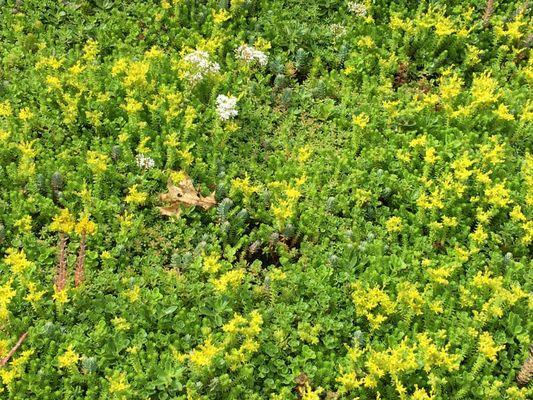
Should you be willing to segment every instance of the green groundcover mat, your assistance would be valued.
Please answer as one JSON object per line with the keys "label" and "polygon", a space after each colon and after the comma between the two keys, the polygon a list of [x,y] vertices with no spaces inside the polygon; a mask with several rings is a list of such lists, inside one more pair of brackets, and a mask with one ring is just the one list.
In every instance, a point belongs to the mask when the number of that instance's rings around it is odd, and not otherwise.
{"label": "green groundcover mat", "polygon": [[532,2],[523,0],[363,0],[357,1],[311,0],[0,0],[0,399],[100,399],[371,400],[533,399],[532,307],[533,189]]}

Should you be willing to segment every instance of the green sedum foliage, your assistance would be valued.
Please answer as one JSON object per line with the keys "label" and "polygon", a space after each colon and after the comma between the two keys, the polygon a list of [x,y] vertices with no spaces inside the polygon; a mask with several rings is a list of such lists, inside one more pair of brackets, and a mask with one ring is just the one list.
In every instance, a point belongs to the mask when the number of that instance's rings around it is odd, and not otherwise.
{"label": "green sedum foliage", "polygon": [[[515,380],[531,346],[533,203],[531,1],[428,1],[174,0],[152,1],[84,0],[0,0],[0,359],[0,397],[4,399],[415,399],[526,399],[533,395],[531,386],[520,387]],[[215,193],[216,206],[175,205],[176,215],[161,215],[161,194],[191,177],[198,200]],[[12,355],[8,355],[24,332],[28,336]]]}

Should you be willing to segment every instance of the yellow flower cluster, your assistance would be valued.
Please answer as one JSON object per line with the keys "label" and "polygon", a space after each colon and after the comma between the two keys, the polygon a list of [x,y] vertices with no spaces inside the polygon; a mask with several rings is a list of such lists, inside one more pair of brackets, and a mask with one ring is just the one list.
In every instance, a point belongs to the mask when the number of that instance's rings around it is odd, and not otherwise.
{"label": "yellow flower cluster", "polygon": [[97,226],[94,222],[89,219],[89,215],[85,214],[84,214],[75,227],[75,230],[77,234],[81,235],[85,234],[86,235],[91,235],[95,234],[97,230]]}
{"label": "yellow flower cluster", "polygon": [[496,345],[491,335],[487,332],[483,332],[479,338],[479,352],[492,361],[496,361],[497,357],[497,353],[506,347],[503,345]]}
{"label": "yellow flower cluster", "polygon": [[278,226],[283,227],[288,219],[292,218],[295,214],[298,201],[302,194],[300,190],[301,186],[305,183],[307,176],[303,176],[296,179],[294,185],[291,184],[285,181],[274,181],[269,183],[269,187],[277,191],[277,202],[271,206],[271,211]]}
{"label": "yellow flower cluster", "polygon": [[224,356],[231,370],[235,370],[241,365],[249,360],[252,354],[256,352],[259,348],[259,344],[256,340],[257,335],[261,332],[261,328],[263,321],[261,314],[256,310],[251,312],[248,320],[241,315],[235,314],[234,318],[224,325],[222,329],[227,335],[224,341],[224,347],[227,349],[241,334],[244,338],[239,347],[229,349]]}
{"label": "yellow flower cluster", "polygon": [[386,228],[389,233],[400,232],[402,229],[402,220],[399,216],[394,216],[389,218],[386,222]]}
{"label": "yellow flower cluster", "polygon": [[223,274],[219,278],[215,278],[211,281],[216,291],[222,293],[226,292],[230,287],[235,287],[241,284],[242,280],[244,279],[245,273],[244,269],[240,268],[233,270],[231,270]]}
{"label": "yellow flower cluster", "polygon": [[188,356],[189,361],[196,367],[206,367],[211,365],[214,359],[220,352],[223,348],[215,346],[212,342],[212,338],[210,336],[206,341],[191,352]]}
{"label": "yellow flower cluster", "polygon": [[114,394],[119,394],[129,390],[130,386],[127,380],[126,374],[122,372],[116,373],[111,376],[107,378],[109,385],[109,393]]}
{"label": "yellow flower cluster", "polygon": [[87,163],[92,172],[96,174],[100,174],[106,171],[108,166],[109,158],[107,155],[100,153],[96,151],[87,151]]}
{"label": "yellow flower cluster", "polygon": [[204,271],[210,274],[214,274],[214,273],[218,272],[221,267],[221,265],[219,262],[219,256],[215,254],[210,254],[212,255],[205,255],[204,254],[202,267]]}
{"label": "yellow flower cluster", "polygon": [[13,283],[11,279],[2,286],[0,286],[0,321],[3,321],[7,319],[9,315],[8,307],[10,303],[12,298],[16,295],[16,291],[12,288],[11,284]]}
{"label": "yellow flower cluster", "polygon": [[25,253],[23,249],[18,251],[13,248],[8,248],[6,252],[6,256],[4,257],[4,261],[7,265],[11,267],[12,274],[19,275],[26,271],[30,267],[32,266],[32,262],[28,260]]}
{"label": "yellow flower cluster", "polygon": [[[21,351],[20,355],[15,359],[11,361],[9,367],[0,368],[0,377],[4,385],[9,386],[12,382],[16,382],[17,378],[21,377],[25,370],[24,366],[30,358],[34,353],[33,349]],[[0,391],[1,394],[1,388]]]}
{"label": "yellow flower cluster", "polygon": [[149,71],[150,65],[147,61],[135,61],[130,63],[124,71],[126,74],[124,78],[124,86],[128,87],[137,86],[142,86],[146,85],[147,81],[147,75]]}
{"label": "yellow flower cluster", "polygon": [[253,194],[258,192],[262,189],[260,185],[255,185],[251,184],[248,175],[243,178],[235,178],[231,180],[231,188],[232,192],[237,193],[241,193],[244,195],[245,199],[249,198]]}
{"label": "yellow flower cluster", "polygon": [[35,305],[35,303],[39,302],[46,293],[46,291],[41,291],[37,290],[37,285],[33,282],[29,282],[28,285],[28,293],[25,297],[25,301],[26,300],[34,305]]}
{"label": "yellow flower cluster", "polygon": [[127,196],[125,198],[125,202],[129,204],[136,204],[141,205],[145,203],[148,198],[148,194],[144,192],[140,192],[137,190],[138,184],[137,186],[136,184],[129,188]]}
{"label": "yellow flower cluster", "polygon": [[382,323],[386,321],[387,317],[395,311],[395,303],[384,290],[377,287],[365,288],[362,282],[357,281],[352,284],[353,292],[352,299],[356,307],[356,314],[360,316],[365,316],[373,330],[379,329]]}
{"label": "yellow flower cluster", "polygon": [[[406,395],[407,389],[401,381],[402,377],[410,373],[416,373],[420,376],[419,370],[423,370],[431,378],[431,372],[436,368],[443,369],[450,372],[458,369],[462,358],[458,355],[448,353],[448,346],[440,347],[425,333],[416,334],[416,340],[404,339],[398,344],[381,351],[375,350],[370,346],[363,349],[356,345],[348,349],[347,358],[350,362],[348,367],[341,367],[340,376],[335,380],[340,384],[339,393],[347,393],[362,386],[373,389],[377,387],[381,379],[388,375],[401,398]],[[356,372],[354,366],[359,359],[364,359],[364,372]],[[418,387],[415,386],[414,394]],[[431,379],[428,380],[431,385]]]}
{"label": "yellow flower cluster", "polygon": [[80,359],[80,356],[74,350],[72,345],[69,345],[66,351],[62,354],[58,356],[58,364],[60,368],[68,368],[72,367],[76,365]]}
{"label": "yellow flower cluster", "polygon": [[68,209],[63,209],[59,214],[55,216],[49,228],[54,231],[66,233],[67,234],[73,231],[76,223],[74,218]]}

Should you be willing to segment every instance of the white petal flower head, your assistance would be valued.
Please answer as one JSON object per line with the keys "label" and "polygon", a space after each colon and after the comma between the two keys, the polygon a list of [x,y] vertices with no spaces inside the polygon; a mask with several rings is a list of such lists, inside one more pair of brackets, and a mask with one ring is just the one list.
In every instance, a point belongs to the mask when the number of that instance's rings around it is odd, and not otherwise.
{"label": "white petal flower head", "polygon": [[253,63],[257,62],[261,66],[265,66],[268,62],[268,55],[252,46],[250,46],[243,44],[235,50],[237,58],[246,62],[247,63]]}
{"label": "white petal flower head", "polygon": [[190,71],[188,71],[186,75],[189,80],[193,83],[200,81],[205,75],[210,74],[218,73],[220,70],[220,65],[216,62],[210,61],[210,56],[206,51],[200,50],[196,50],[184,56],[184,61],[190,65]]}
{"label": "white petal flower head", "polygon": [[155,166],[155,162],[152,158],[148,157],[143,154],[138,154],[136,157],[136,162],[139,168],[144,169],[150,169],[154,167]]}
{"label": "white petal flower head", "polygon": [[354,1],[347,3],[348,9],[349,11],[359,17],[366,17],[367,13],[367,9],[365,5]]}
{"label": "white petal flower head", "polygon": [[217,108],[217,112],[219,116],[222,120],[227,120],[238,115],[238,109],[237,111],[236,106],[238,99],[232,96],[218,95],[216,100]]}

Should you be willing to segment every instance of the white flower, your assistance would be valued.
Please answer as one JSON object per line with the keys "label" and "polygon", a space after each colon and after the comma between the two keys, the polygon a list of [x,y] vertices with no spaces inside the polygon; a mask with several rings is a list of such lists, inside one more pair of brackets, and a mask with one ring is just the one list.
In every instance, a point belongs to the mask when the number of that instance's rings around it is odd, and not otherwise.
{"label": "white flower", "polygon": [[365,17],[367,14],[367,9],[365,5],[352,1],[354,2],[349,2],[347,5],[350,12],[360,17]]}
{"label": "white flower", "polygon": [[190,64],[190,71],[187,71],[186,75],[187,79],[194,83],[198,82],[206,75],[212,73],[218,73],[220,70],[220,65],[216,62],[210,61],[209,55],[206,51],[200,50],[196,50],[193,52],[188,54],[184,57],[184,61]]}
{"label": "white flower", "polygon": [[347,30],[346,29],[343,25],[334,23],[336,24],[334,24],[330,25],[330,30],[333,35],[337,37],[345,35]]}
{"label": "white flower", "polygon": [[243,44],[235,50],[237,58],[244,61],[248,63],[252,63],[257,62],[259,65],[264,66],[268,63],[268,56],[263,52],[259,50],[254,47]]}
{"label": "white flower", "polygon": [[150,169],[154,167],[155,166],[155,162],[152,158],[148,157],[143,154],[138,154],[136,157],[136,162],[139,168],[146,169]]}
{"label": "white flower", "polygon": [[237,98],[232,96],[229,97],[224,95],[218,95],[216,100],[217,106],[217,112],[219,116],[222,120],[227,120],[238,115],[238,112],[236,108]]}

